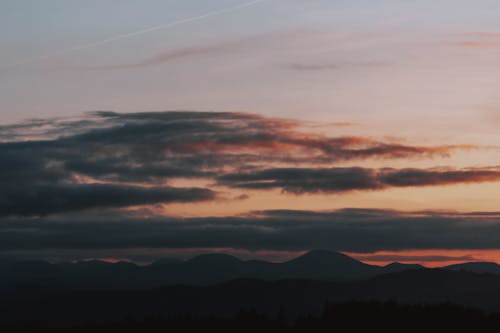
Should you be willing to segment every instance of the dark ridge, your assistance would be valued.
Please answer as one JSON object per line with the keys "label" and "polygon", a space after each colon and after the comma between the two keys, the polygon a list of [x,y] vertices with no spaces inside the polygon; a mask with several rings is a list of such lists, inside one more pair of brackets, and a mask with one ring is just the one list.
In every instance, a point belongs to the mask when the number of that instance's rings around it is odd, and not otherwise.
{"label": "dark ridge", "polygon": [[340,263],[344,264],[345,263],[356,265],[360,264],[363,265],[362,263],[346,255],[341,253],[324,250],[311,250],[303,255],[293,259],[285,263],[286,264],[306,263],[309,264],[326,264],[328,265]]}
{"label": "dark ridge", "polygon": [[[186,261],[165,258],[146,266],[141,266],[128,262],[112,263],[98,260],[53,264],[42,261],[1,261],[0,266],[0,290],[6,290],[33,287],[68,290],[140,290],[178,284],[193,285],[211,285],[237,279],[258,279],[268,281],[274,281],[286,279],[300,279],[334,281],[354,281],[365,280],[386,274],[411,270],[428,270],[420,265],[409,265],[398,263],[393,263],[383,267],[365,264],[341,253],[322,250],[314,250],[282,264],[255,260],[244,261],[226,254],[216,253],[200,255]],[[446,270],[462,270],[480,273],[491,273],[500,275],[500,266],[492,263],[468,263],[459,265],[447,266]]]}
{"label": "dark ridge", "polygon": [[464,263],[451,265],[443,267],[444,269],[455,270],[461,270],[474,272],[479,273],[487,273],[500,274],[500,265],[497,264],[492,262],[467,262],[469,263]]}
{"label": "dark ridge", "polygon": [[[459,307],[472,307],[487,311],[500,312],[500,276],[492,274],[479,274],[471,272],[436,269],[418,269],[383,275],[368,280],[343,282],[291,279],[272,281],[241,279],[210,286],[179,285],[143,290],[86,291],[48,292],[46,288],[36,289],[23,289],[2,293],[0,300],[0,325],[7,322],[20,323],[38,323],[44,325],[56,324],[67,327],[87,323],[92,324],[120,321],[127,317],[140,321],[153,317],[160,318],[174,318],[180,316],[184,318],[228,318],[238,315],[241,309],[273,318],[284,316],[289,320],[294,321],[311,316],[320,318],[326,303],[339,304],[355,301],[363,303],[382,302],[395,302],[417,308],[425,304],[439,307],[439,304],[455,304]],[[356,318],[344,315],[341,308],[336,309],[339,318],[357,319],[356,323],[385,324],[389,325],[402,318],[394,312],[395,318],[385,317],[381,322],[373,322],[369,314],[363,315],[361,310]],[[409,331],[417,325],[412,321],[410,327],[404,326],[404,331]],[[375,318],[378,310],[373,310]],[[412,319],[419,321],[418,316]],[[13,330],[2,330],[8,332]]]}
{"label": "dark ridge", "polygon": [[349,302],[334,304],[326,304],[320,314],[313,316],[307,316],[291,320],[287,317],[286,307],[282,307],[276,316],[263,314],[254,309],[240,309],[236,314],[227,317],[219,316],[207,318],[199,317],[188,314],[166,318],[156,315],[143,318],[130,317],[119,320],[110,320],[100,323],[89,322],[60,328],[48,328],[36,323],[12,323],[2,325],[9,332],[14,331],[28,333],[34,332],[55,333],[83,333],[92,332],[96,333],[159,332],[203,332],[207,331],[224,332],[245,332],[254,333],[259,331],[286,332],[351,332],[380,330],[384,332],[426,332],[432,327],[432,331],[465,331],[478,332],[495,331],[500,325],[500,313],[487,313],[478,309],[449,304],[423,305],[414,305],[400,304],[393,302]]}

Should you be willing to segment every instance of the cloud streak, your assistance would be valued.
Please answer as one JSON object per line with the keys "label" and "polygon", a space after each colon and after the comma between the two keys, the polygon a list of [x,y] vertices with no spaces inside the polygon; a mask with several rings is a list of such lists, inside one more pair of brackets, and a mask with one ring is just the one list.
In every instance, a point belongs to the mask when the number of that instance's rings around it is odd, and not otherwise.
{"label": "cloud streak", "polygon": [[461,41],[457,42],[450,42],[449,44],[453,46],[463,47],[470,48],[500,48],[500,41]]}
{"label": "cloud streak", "polygon": [[174,61],[193,57],[208,56],[213,56],[223,54],[232,51],[237,51],[255,39],[251,38],[247,38],[245,39],[218,43],[210,45],[194,46],[170,50],[146,59],[141,60],[136,62],[112,65],[97,66],[85,68],[91,70],[108,70],[129,69],[140,68],[158,65]]}
{"label": "cloud streak", "polygon": [[135,37],[155,32],[157,31],[170,29],[179,26],[195,22],[212,17],[227,14],[250,7],[270,0],[254,0],[233,6],[227,7],[221,9],[209,11],[203,14],[178,20],[168,23],[149,27],[139,30],[123,34],[116,35],[102,40],[93,42],[55,51],[55,52],[45,55],[33,57],[28,59],[25,59],[13,64],[8,67],[15,67],[21,65],[38,61],[41,61],[71,53],[106,45],[120,40],[124,40]]}
{"label": "cloud streak", "polygon": [[418,169],[414,168],[402,169],[392,169],[388,168],[378,169],[355,167],[348,168],[285,168],[267,169],[254,172],[235,173],[222,176],[217,179],[221,185],[239,188],[259,190],[280,189],[285,192],[297,194],[314,193],[340,193],[352,191],[381,190],[398,187],[411,187],[434,186],[500,181],[500,170],[496,168],[472,169]]}
{"label": "cloud streak", "polygon": [[476,261],[477,259],[471,255],[459,256],[433,255],[413,255],[381,254],[374,254],[372,255],[355,255],[354,257],[358,260],[370,262],[378,262],[382,263],[393,262],[414,262],[437,263],[446,262],[444,263],[453,262],[467,262]]}
{"label": "cloud streak", "polygon": [[347,68],[361,68],[380,67],[389,66],[389,63],[385,62],[377,61],[368,61],[364,62],[341,62],[333,63],[335,62],[327,63],[294,63],[288,64],[288,68],[295,71],[311,72],[320,71],[333,71],[342,69]]}
{"label": "cloud streak", "polygon": [[465,37],[463,40],[453,41],[447,43],[452,46],[459,47],[476,49],[485,48],[500,48],[500,33],[496,32],[475,32],[460,35],[458,36]]}
{"label": "cloud streak", "polygon": [[165,187],[145,188],[133,186],[98,184],[60,184],[56,185],[42,185],[25,188],[21,191],[17,189],[11,193],[2,191],[2,198],[10,199],[0,201],[0,217],[13,216],[45,216],[53,214],[102,208],[117,208],[150,204],[159,204],[195,202],[214,200],[216,196],[214,192],[208,189],[198,188],[177,188]]}
{"label": "cloud streak", "polygon": [[202,248],[207,250],[225,248],[253,251],[302,251],[314,248],[321,248],[338,251],[365,253],[388,250],[451,249],[500,249],[500,242],[497,236],[500,232],[500,215],[472,215],[453,212],[405,212],[389,210],[359,209],[343,209],[335,211],[298,211],[290,210],[254,212],[247,215],[221,218],[130,218],[125,215],[112,218],[85,217],[34,219],[4,219],[0,221],[0,251],[36,251],[45,249],[90,250],[128,250],[132,254],[140,249],[175,249],[179,252]]}

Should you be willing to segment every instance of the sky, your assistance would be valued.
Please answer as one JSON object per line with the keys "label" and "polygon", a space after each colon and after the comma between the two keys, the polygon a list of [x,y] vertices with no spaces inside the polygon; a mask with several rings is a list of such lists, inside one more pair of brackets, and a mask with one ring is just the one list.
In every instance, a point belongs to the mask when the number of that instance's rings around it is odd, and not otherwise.
{"label": "sky", "polygon": [[500,261],[500,167],[499,100],[500,80],[500,2],[492,0],[376,0],[207,0],[83,0],[0,0],[0,257],[59,259],[113,258],[145,261],[165,256],[185,257],[211,251],[279,261],[315,248],[342,251],[368,263],[412,262],[435,266],[466,261]]}

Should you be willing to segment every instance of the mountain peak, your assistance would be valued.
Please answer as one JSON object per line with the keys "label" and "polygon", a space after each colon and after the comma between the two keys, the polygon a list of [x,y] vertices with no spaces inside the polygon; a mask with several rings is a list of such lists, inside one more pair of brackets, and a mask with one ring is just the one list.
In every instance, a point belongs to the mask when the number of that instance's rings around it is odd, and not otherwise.
{"label": "mountain peak", "polygon": [[387,272],[391,273],[404,271],[409,270],[413,270],[425,268],[425,267],[419,264],[406,264],[398,262],[394,262],[382,267],[385,272]]}
{"label": "mountain peak", "polygon": [[330,261],[334,260],[336,261],[340,260],[358,262],[354,259],[344,254],[327,250],[316,249],[318,250],[312,250],[290,261],[310,261],[308,260],[315,261]]}
{"label": "mountain peak", "polygon": [[284,268],[288,269],[288,275],[296,277],[323,279],[342,279],[368,277],[376,274],[377,268],[374,266],[368,265],[354,259],[344,254],[325,250],[314,250],[282,264]]}
{"label": "mountain peak", "polygon": [[344,254],[336,252],[325,250],[311,250],[303,255],[293,259],[285,263],[289,265],[295,265],[304,266],[304,269],[310,266],[311,267],[318,268],[322,267],[324,268],[334,266],[340,267],[349,266],[364,266],[366,265]]}

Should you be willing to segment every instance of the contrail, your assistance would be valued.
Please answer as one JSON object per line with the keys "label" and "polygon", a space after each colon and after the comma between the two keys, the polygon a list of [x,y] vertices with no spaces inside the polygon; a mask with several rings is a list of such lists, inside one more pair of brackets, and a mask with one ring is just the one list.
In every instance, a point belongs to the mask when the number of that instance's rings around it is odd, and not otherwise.
{"label": "contrail", "polygon": [[16,66],[37,61],[39,61],[55,57],[69,53],[92,48],[114,42],[119,40],[126,39],[153,32],[172,28],[181,25],[205,19],[210,17],[222,15],[236,11],[259,4],[269,0],[256,0],[225,8],[210,11],[204,14],[192,17],[182,19],[172,22],[160,25],[153,26],[136,31],[118,35],[109,38],[94,42],[63,49],[50,54],[33,57],[13,64],[10,67]]}

